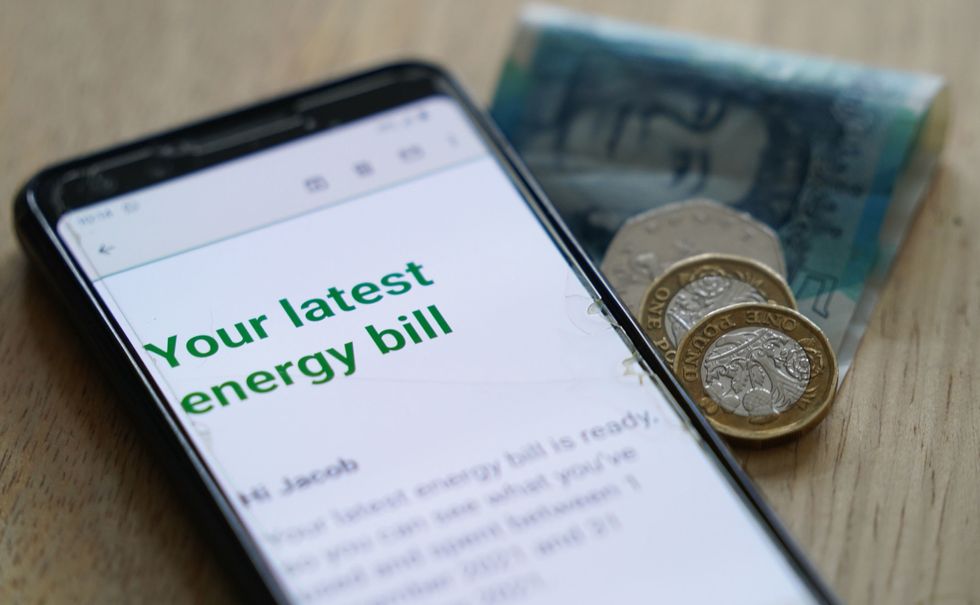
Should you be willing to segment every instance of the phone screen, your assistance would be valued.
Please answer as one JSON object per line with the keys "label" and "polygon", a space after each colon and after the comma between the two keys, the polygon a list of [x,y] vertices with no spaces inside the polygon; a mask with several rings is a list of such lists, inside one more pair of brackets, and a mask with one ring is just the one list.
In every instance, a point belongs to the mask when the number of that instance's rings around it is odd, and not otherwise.
{"label": "phone screen", "polygon": [[436,95],[65,214],[57,231],[140,357],[170,409],[175,426],[195,449],[287,593],[298,602],[385,604],[612,603],[690,602],[799,603],[812,600],[806,584],[716,461],[643,368],[507,172],[454,100]]}

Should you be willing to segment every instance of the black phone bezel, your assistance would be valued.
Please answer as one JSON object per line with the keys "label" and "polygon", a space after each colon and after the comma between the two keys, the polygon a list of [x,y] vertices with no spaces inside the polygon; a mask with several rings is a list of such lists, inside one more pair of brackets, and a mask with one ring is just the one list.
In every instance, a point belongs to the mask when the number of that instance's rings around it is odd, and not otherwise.
{"label": "black phone bezel", "polygon": [[[222,491],[186,435],[130,343],[95,292],[80,266],[59,240],[54,227],[65,212],[185,174],[435,94],[448,95],[461,106],[539,219],[603,304],[606,312],[632,345],[640,359],[668,393],[691,426],[727,474],[735,488],[816,598],[829,604],[838,602],[788,535],[741,468],[652,347],[631,315],[575,240],[502,134],[446,71],[425,62],[400,62],[329,82],[48,167],[29,180],[14,200],[15,227],[23,247],[62,299],[145,434],[161,454],[182,496],[197,513],[228,570],[237,578],[243,597],[258,602],[287,602],[287,596],[262,553],[230,503],[233,496]],[[99,176],[111,172],[122,177],[110,179],[115,188],[98,183]],[[73,179],[95,179],[94,185],[70,189]]]}

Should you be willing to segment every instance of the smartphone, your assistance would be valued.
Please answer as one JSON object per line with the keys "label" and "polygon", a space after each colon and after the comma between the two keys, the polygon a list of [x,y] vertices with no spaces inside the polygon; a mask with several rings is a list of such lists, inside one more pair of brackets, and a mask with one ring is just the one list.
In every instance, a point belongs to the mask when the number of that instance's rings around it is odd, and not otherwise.
{"label": "smartphone", "polygon": [[833,603],[833,599],[566,228],[496,129],[446,72],[422,63],[400,63],[343,79],[47,168],[30,180],[14,202],[21,243],[58,292],[121,394],[122,408],[131,412],[174,475],[183,500],[249,599],[267,602],[387,604],[748,603]]}

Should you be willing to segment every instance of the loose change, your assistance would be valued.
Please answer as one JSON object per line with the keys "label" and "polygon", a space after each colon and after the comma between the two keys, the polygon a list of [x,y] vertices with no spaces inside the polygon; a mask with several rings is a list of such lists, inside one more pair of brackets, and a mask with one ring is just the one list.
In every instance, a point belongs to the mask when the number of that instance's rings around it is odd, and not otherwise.
{"label": "loose change", "polygon": [[[681,383],[715,429],[735,443],[754,445],[774,444],[798,436],[818,424],[829,411],[836,392],[838,371],[835,353],[821,330],[797,310],[795,298],[781,273],[786,272],[777,236],[766,226],[745,215],[707,200],[694,200],[658,208],[628,221],[613,239],[602,268],[639,318],[642,328],[673,369]],[[638,284],[648,283],[642,297],[635,296]]]}

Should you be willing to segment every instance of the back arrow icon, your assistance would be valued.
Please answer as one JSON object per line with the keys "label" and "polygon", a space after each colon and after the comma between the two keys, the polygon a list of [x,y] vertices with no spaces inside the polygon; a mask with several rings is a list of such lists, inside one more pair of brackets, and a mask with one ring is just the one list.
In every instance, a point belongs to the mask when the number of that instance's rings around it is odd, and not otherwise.
{"label": "back arrow icon", "polygon": [[109,245],[105,244],[103,244],[99,246],[98,252],[102,254],[109,255],[114,248],[114,246]]}

